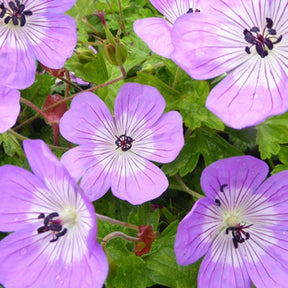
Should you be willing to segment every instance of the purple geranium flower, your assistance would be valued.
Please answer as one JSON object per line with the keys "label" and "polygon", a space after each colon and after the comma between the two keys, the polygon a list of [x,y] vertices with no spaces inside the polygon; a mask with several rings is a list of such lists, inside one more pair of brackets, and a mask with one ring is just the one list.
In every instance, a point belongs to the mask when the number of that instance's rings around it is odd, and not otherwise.
{"label": "purple geranium flower", "polygon": [[206,107],[223,120],[227,125],[238,129],[260,123],[269,116],[285,112],[288,108],[287,90],[288,86],[288,66],[287,62],[288,52],[288,6],[287,1],[279,0],[245,0],[241,1],[221,0],[205,1],[204,13],[196,13],[192,19],[189,15],[184,15],[175,22],[171,34],[175,49],[171,58],[187,72],[194,79],[207,79],[216,77],[226,72],[230,72],[226,78],[213,88],[206,102]]}
{"label": "purple geranium flower", "polygon": [[200,10],[200,0],[150,0],[157,10],[165,16],[166,20],[159,17],[153,17],[142,19],[136,20],[134,23],[134,30],[137,35],[149,46],[152,51],[168,59],[173,50],[173,47],[171,39],[171,30],[176,19],[181,16],[188,13],[199,12]]}
{"label": "purple geranium flower", "polygon": [[75,23],[74,19],[67,15],[61,14],[73,6],[76,0],[17,0],[13,1],[3,0],[0,3],[0,55],[1,59],[0,66],[0,72],[1,84],[14,88],[25,89],[33,83],[36,71],[36,59],[49,68],[58,69],[63,66],[67,58],[72,55],[77,38]]}
{"label": "purple geranium flower", "polygon": [[205,255],[198,276],[198,287],[208,288],[227,287],[251,287],[251,281],[258,287],[287,287],[288,279],[288,212],[287,208],[288,200],[288,171],[278,173],[265,180],[268,172],[268,167],[265,162],[251,156],[240,156],[217,161],[205,169],[201,177],[201,186],[207,197],[201,199],[196,202],[191,212],[183,219],[179,225],[176,237],[175,248],[176,257],[179,264],[186,265],[194,262]]}
{"label": "purple geranium flower", "polygon": [[20,111],[20,102],[19,104],[20,97],[20,93],[18,90],[0,86],[0,133],[4,133],[14,125],[16,121]]}
{"label": "purple geranium flower", "polygon": [[22,168],[9,165],[1,166],[0,171],[0,230],[8,232],[17,231],[4,238],[0,243],[0,282],[7,288],[21,288],[25,287],[42,288],[58,287],[63,288],[80,288],[102,287],[108,272],[108,264],[104,252],[96,241],[97,230],[94,210],[93,206],[81,191],[62,164],[51,152],[42,140],[27,140],[23,142],[25,153],[34,174]]}
{"label": "purple geranium flower", "polygon": [[81,145],[66,152],[61,159],[71,173],[77,180],[81,178],[81,186],[86,194],[93,200],[102,197],[110,187],[114,195],[133,204],[140,204],[159,196],[168,188],[168,181],[164,173],[155,165],[148,160],[164,163],[174,160],[182,148],[184,141],[181,116],[178,112],[172,111],[162,115],[165,107],[165,101],[156,88],[135,83],[127,83],[122,86],[115,102],[115,122],[104,102],[93,93],[81,93],[72,101],[70,110],[66,112],[60,121],[60,131],[64,137],[70,141]]}

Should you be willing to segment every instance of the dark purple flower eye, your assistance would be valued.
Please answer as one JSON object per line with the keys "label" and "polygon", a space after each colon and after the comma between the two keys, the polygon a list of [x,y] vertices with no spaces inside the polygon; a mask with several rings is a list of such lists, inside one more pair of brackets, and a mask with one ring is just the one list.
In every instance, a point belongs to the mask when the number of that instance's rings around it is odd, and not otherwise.
{"label": "dark purple flower eye", "polygon": [[123,133],[120,137],[114,136],[118,139],[115,142],[115,143],[117,147],[116,149],[121,148],[121,150],[125,152],[131,149],[132,145],[132,144],[134,141],[135,140],[128,136],[127,136],[124,134]]}
{"label": "dark purple flower eye", "polygon": [[277,33],[275,29],[272,29],[273,23],[272,19],[268,18],[266,18],[266,25],[261,34],[259,28],[255,26],[250,29],[250,31],[246,29],[243,30],[244,38],[249,44],[253,44],[251,46],[247,46],[245,47],[245,51],[247,54],[251,54],[251,50],[250,50],[252,46],[255,46],[256,51],[261,58],[268,56],[268,51],[273,49],[274,45],[272,44],[276,44],[282,41],[282,35],[276,36]]}

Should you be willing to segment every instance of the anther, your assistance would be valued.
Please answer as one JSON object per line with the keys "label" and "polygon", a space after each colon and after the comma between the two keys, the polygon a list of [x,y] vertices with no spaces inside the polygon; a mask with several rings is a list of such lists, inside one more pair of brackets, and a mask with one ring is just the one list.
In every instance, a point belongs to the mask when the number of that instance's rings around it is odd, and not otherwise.
{"label": "anther", "polygon": [[220,191],[224,193],[224,190],[223,189],[229,185],[227,184],[222,184],[220,187]]}
{"label": "anther", "polygon": [[268,51],[269,51],[273,49],[275,44],[279,43],[282,39],[282,35],[281,34],[278,38],[276,37],[277,33],[276,29],[272,28],[274,24],[272,19],[270,18],[266,18],[266,24],[261,35],[260,30],[258,27],[254,26],[250,30],[244,29],[243,32],[245,41],[252,45],[250,47],[246,46],[245,51],[247,54],[251,54],[251,50],[250,52],[251,47],[255,45],[255,49],[257,53],[261,58],[266,58],[264,57],[268,56]]}
{"label": "anther", "polygon": [[221,203],[219,199],[215,199],[215,202],[218,207],[220,207]]}
{"label": "anther", "polygon": [[117,147],[116,149],[121,148],[121,150],[125,152],[129,150],[132,146],[132,144],[134,141],[135,140],[128,136],[127,136],[124,134],[122,134],[122,135],[118,137],[116,135],[114,136],[118,139],[116,139],[115,143]]}

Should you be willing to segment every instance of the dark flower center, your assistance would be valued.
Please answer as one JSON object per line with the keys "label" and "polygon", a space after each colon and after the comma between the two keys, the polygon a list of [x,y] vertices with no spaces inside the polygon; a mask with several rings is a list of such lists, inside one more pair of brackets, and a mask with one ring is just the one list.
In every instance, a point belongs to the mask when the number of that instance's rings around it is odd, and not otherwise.
{"label": "dark flower center", "polygon": [[226,234],[228,235],[230,230],[232,234],[232,238],[235,249],[239,248],[238,247],[238,243],[243,243],[250,238],[250,234],[247,232],[243,230],[246,229],[252,226],[252,224],[246,226],[238,224],[232,227],[228,227],[226,230]]}
{"label": "dark flower center", "polygon": [[33,11],[25,10],[25,6],[24,4],[20,4],[20,0],[15,0],[17,1],[12,1],[8,2],[8,7],[5,7],[3,1],[0,5],[1,12],[0,13],[0,18],[4,18],[4,24],[8,24],[11,19],[13,25],[18,26],[20,22],[20,26],[22,27],[25,25],[26,21],[26,16],[30,16],[34,13],[31,12]]}
{"label": "dark flower center", "polygon": [[121,150],[125,152],[129,150],[132,146],[133,141],[135,140],[128,136],[127,136],[124,134],[120,135],[119,137],[115,136],[117,138],[115,142],[115,143],[117,147],[116,149],[121,148]]}
{"label": "dark flower center", "polygon": [[252,45],[245,47],[245,51],[247,54],[251,54],[250,50],[252,46],[255,46],[256,51],[261,58],[263,58],[267,56],[268,55],[268,51],[273,49],[274,45],[282,41],[282,35],[281,35],[277,37],[277,33],[275,29],[273,27],[273,23],[272,19],[268,18],[266,18],[266,24],[261,35],[259,28],[255,26],[250,29],[251,30],[245,29],[243,32],[245,41]]}
{"label": "dark flower center", "polygon": [[67,232],[67,228],[63,228],[62,225],[62,223],[60,219],[53,219],[60,216],[59,215],[57,212],[53,212],[45,217],[45,214],[43,213],[39,214],[38,219],[44,219],[43,222],[44,226],[39,227],[37,230],[37,231],[39,234],[50,231],[53,232],[53,239],[50,240],[50,242],[55,242],[57,241],[59,237],[64,236]]}

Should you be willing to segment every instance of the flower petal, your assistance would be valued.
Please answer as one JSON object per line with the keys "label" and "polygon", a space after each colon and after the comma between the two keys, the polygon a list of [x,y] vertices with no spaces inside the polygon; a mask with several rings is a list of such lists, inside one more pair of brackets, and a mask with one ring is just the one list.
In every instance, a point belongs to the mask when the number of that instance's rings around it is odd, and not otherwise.
{"label": "flower petal", "polygon": [[174,50],[170,57],[174,61],[194,79],[208,79],[216,77],[237,67],[251,57],[245,51],[245,46],[247,46],[243,36],[243,28],[222,18],[215,17],[209,13],[193,13],[182,16],[176,20],[171,32],[172,43],[174,47]]}
{"label": "flower petal", "polygon": [[64,154],[61,159],[61,162],[66,166],[68,170],[75,179],[78,180],[82,177],[80,184],[81,187],[86,196],[92,201],[94,201],[102,197],[109,189],[111,185],[111,170],[110,172],[113,156],[113,155],[107,156],[107,152],[103,151],[103,153],[96,148],[85,145],[86,146],[81,146],[71,149]]}
{"label": "flower petal", "polygon": [[[20,230],[4,238],[0,243],[0,282],[7,287],[21,288],[23,287],[48,288],[52,287],[67,288],[81,287],[86,288],[95,287],[100,288],[102,287],[108,272],[108,264],[104,253],[97,242],[90,253],[83,254],[81,259],[68,263],[64,263],[61,259],[53,256],[61,254],[61,242],[59,241],[52,243],[42,234],[37,234],[36,227],[30,226],[25,229]],[[52,250],[51,254],[47,253]],[[53,253],[56,249],[57,253]]]}
{"label": "flower petal", "polygon": [[142,135],[138,135],[136,139],[137,141],[133,142],[132,151],[137,154],[147,159],[161,163],[167,163],[173,161],[177,156],[182,148],[184,144],[183,125],[183,121],[181,116],[178,112],[174,111],[170,111],[160,117],[160,118],[151,129],[144,131]]}
{"label": "flower petal", "polygon": [[205,254],[208,250],[211,245],[213,240],[219,231],[221,219],[217,218],[217,214],[213,213],[215,202],[207,198],[200,198],[194,205],[192,209],[179,224],[176,236],[175,244],[174,248],[177,261],[181,265],[188,265],[195,262]]}
{"label": "flower petal", "polygon": [[134,205],[138,205],[150,200],[154,199],[160,196],[168,187],[168,181],[164,173],[158,167],[142,158],[132,153],[124,155],[113,168],[112,181],[112,185],[111,189],[113,194],[120,199],[125,200],[129,202]]}
{"label": "flower petal", "polygon": [[206,102],[206,107],[220,118],[220,119],[233,128],[240,129],[249,126],[255,125],[261,122],[270,116],[285,112],[288,108],[288,100],[285,94],[288,88],[288,78],[281,67],[274,61],[270,61],[268,57],[261,59],[255,55],[256,59],[252,59],[239,67],[218,84],[210,93]]}
{"label": "flower petal", "polygon": [[77,144],[98,144],[105,142],[110,143],[113,138],[112,145],[116,139],[116,128],[112,116],[105,103],[95,94],[88,92],[84,92],[74,98],[71,104],[70,110],[64,114],[60,121],[60,133],[68,140]]}
{"label": "flower petal", "polygon": [[163,57],[169,58],[169,57],[173,50],[173,47],[170,34],[172,25],[164,19],[152,17],[152,18],[139,19],[134,22],[133,27],[135,32],[149,47],[152,51],[159,55]]}
{"label": "flower petal", "polygon": [[258,229],[256,233],[251,234],[251,238],[244,243],[242,251],[242,256],[245,262],[245,266],[255,286],[260,287],[275,287],[275,288],[287,286],[288,278],[287,270],[288,268],[287,264],[288,250],[288,241],[286,232],[266,230],[267,229]]}
{"label": "flower petal", "polygon": [[31,20],[28,27],[26,36],[29,40],[33,46],[33,50],[38,60],[47,67],[51,68],[56,69],[62,68],[67,58],[71,57],[72,54],[77,41],[77,37],[75,20],[71,17],[67,15],[55,15],[49,14],[45,15],[46,16],[41,15],[33,17],[33,21]]}
{"label": "flower petal", "polygon": [[115,101],[115,109],[114,109],[116,124],[119,135],[125,134],[137,140],[137,133],[140,133],[144,130],[151,127],[157,122],[164,110],[165,106],[165,100],[156,88],[149,86],[143,85],[136,83],[125,83],[121,88],[117,97]]}
{"label": "flower petal", "polygon": [[[41,211],[31,211],[31,207],[36,207],[39,203],[36,195],[36,192],[41,190],[44,191],[45,187],[39,179],[26,170],[22,169],[22,168],[9,165],[0,167],[0,193],[1,197],[0,206],[0,230],[3,231],[10,232],[19,229],[36,220]],[[15,180],[15,175],[17,175],[17,180]],[[41,208],[46,209],[46,206]]]}
{"label": "flower petal", "polygon": [[26,9],[24,10],[31,10],[34,14],[37,13],[55,13],[55,14],[64,12],[71,8],[76,2],[76,0],[29,0],[25,5]]}
{"label": "flower petal", "polygon": [[201,264],[198,276],[198,288],[212,288],[233,287],[250,288],[252,284],[244,264],[240,253],[240,249],[235,249],[232,239],[223,232],[213,241],[213,245],[204,258]]}
{"label": "flower petal", "polygon": [[19,104],[20,96],[20,92],[15,89],[11,89],[6,87],[1,86],[0,89],[0,120],[1,118],[0,125],[0,133],[4,133],[5,132],[9,129],[15,124],[20,111],[20,102]]}
{"label": "flower petal", "polygon": [[182,15],[186,14],[188,12],[189,8],[195,8],[197,2],[199,2],[200,1],[182,0],[160,0],[162,1],[156,0],[150,0],[150,1],[155,8],[162,14],[173,24],[175,20]]}
{"label": "flower petal", "polygon": [[36,61],[35,56],[30,45],[26,41],[23,37],[18,37],[15,32],[7,33],[0,28],[0,43],[2,42],[3,46],[0,44],[0,53],[1,57],[0,66],[0,71],[1,85],[19,89],[24,89],[32,85],[34,81],[36,72]]}
{"label": "flower petal", "polygon": [[269,177],[254,193],[256,197],[250,206],[250,211],[251,223],[258,223],[262,226],[265,225],[265,228],[269,228],[275,230],[280,230],[287,231],[287,227],[288,215],[287,206],[288,200],[287,195],[288,185],[287,181],[288,177],[288,171],[283,171]]}
{"label": "flower petal", "polygon": [[229,207],[232,209],[237,202],[243,197],[245,197],[247,191],[253,192],[265,179],[268,173],[268,166],[265,162],[251,156],[237,156],[217,161],[205,168],[201,176],[201,187],[206,195],[214,200],[219,195],[224,198],[229,202]]}

